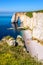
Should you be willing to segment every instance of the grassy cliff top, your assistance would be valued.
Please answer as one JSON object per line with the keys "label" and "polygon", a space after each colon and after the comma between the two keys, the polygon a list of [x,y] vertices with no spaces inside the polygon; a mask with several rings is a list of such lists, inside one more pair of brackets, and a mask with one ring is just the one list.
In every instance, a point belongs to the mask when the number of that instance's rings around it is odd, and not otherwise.
{"label": "grassy cliff top", "polygon": [[39,10],[37,11],[32,11],[37,13],[39,13],[37,12],[43,13],[43,10]]}
{"label": "grassy cliff top", "polygon": [[39,13],[43,13],[43,10],[40,10],[36,11],[26,12],[26,15],[30,17],[30,18],[34,16],[33,15],[32,13],[34,12]]}

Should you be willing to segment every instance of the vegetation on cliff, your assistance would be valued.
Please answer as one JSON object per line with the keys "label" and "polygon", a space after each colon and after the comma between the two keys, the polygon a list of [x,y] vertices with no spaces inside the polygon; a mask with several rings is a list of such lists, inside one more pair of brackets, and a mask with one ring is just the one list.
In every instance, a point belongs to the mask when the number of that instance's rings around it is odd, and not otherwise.
{"label": "vegetation on cliff", "polygon": [[37,13],[40,12],[38,13],[43,13],[43,10],[34,11]]}
{"label": "vegetation on cliff", "polygon": [[[30,54],[25,51],[24,50],[24,46],[18,46],[20,45],[16,46],[11,45],[13,46],[9,46],[6,42],[6,41],[1,40],[0,43],[0,65],[43,65],[39,62],[37,60],[36,62],[34,58],[30,56]],[[9,38],[8,36],[7,39]]]}
{"label": "vegetation on cliff", "polygon": [[34,16],[33,15],[32,13],[34,12],[39,13],[43,13],[43,10],[40,10],[36,11],[26,12],[26,15],[30,17],[30,18]]}
{"label": "vegetation on cliff", "polygon": [[26,12],[26,15],[30,17],[30,18],[33,17],[32,12]]}

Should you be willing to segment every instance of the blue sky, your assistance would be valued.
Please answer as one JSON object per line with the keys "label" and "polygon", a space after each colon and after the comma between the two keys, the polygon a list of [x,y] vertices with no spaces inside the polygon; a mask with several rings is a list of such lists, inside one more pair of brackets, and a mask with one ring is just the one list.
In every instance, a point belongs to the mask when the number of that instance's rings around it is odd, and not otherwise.
{"label": "blue sky", "polygon": [[3,11],[1,12],[6,11],[12,11],[10,12],[17,11],[28,11],[39,10],[43,9],[43,0],[0,0],[0,11]]}

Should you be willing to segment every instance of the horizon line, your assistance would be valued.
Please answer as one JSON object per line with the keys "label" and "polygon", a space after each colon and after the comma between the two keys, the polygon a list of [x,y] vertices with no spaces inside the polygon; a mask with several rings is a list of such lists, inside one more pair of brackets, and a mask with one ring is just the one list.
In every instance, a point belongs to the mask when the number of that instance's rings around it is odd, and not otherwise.
{"label": "horizon line", "polygon": [[8,13],[19,12],[27,12],[38,11],[43,10],[43,9],[38,9],[36,10],[30,10],[26,11],[28,10],[24,11],[25,10],[21,11],[0,11],[0,13],[5,13],[3,12]]}

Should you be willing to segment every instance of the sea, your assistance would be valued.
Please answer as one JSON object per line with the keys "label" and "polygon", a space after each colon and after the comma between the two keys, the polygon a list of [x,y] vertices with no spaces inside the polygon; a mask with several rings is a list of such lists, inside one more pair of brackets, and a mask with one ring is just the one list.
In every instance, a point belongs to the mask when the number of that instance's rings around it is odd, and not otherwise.
{"label": "sea", "polygon": [[19,33],[16,29],[16,31],[14,30],[9,30],[7,29],[13,27],[11,23],[11,19],[13,15],[13,12],[8,13],[10,12],[0,12],[0,40],[4,37],[6,36],[10,36],[15,38],[16,40],[17,35],[20,35],[20,31]]}

